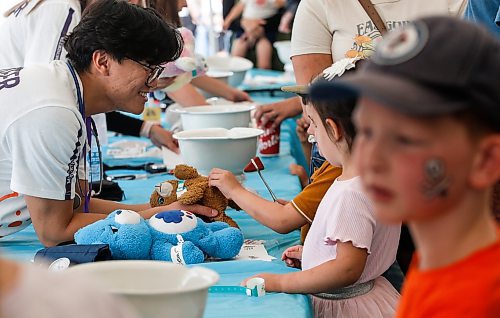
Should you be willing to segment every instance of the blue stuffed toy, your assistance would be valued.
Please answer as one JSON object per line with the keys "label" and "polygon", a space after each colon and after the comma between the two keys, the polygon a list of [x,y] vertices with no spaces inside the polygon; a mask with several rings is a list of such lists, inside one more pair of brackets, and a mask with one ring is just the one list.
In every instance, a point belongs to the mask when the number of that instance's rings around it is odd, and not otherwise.
{"label": "blue stuffed toy", "polygon": [[108,244],[114,259],[149,259],[171,261],[175,263],[188,264],[200,263],[204,261],[206,256],[224,259],[233,258],[238,254],[243,244],[243,236],[240,230],[229,226],[223,222],[206,223],[189,211],[179,210],[170,210],[158,213],[153,216],[148,220],[144,220],[138,213],[128,210],[116,210],[105,218],[81,229],[75,234],[75,240],[77,244]]}

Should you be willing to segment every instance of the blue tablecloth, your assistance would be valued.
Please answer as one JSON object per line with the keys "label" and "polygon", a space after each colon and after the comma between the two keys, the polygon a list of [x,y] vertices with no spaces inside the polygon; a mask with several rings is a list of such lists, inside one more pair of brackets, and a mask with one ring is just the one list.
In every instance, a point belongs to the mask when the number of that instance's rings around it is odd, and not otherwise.
{"label": "blue tablecloth", "polygon": [[[228,214],[236,220],[243,232],[245,238],[265,240],[265,246],[269,254],[278,258],[272,262],[258,261],[228,261],[201,264],[216,271],[221,275],[220,285],[237,285],[245,278],[263,272],[286,273],[294,270],[285,266],[280,260],[281,253],[288,247],[300,243],[300,231],[295,231],[284,235],[278,234],[268,228],[263,226],[241,211],[228,210]],[[308,296],[302,295],[295,295],[280,293],[272,293],[259,298],[242,295],[226,294],[209,294],[205,317],[219,317],[223,315],[233,317],[312,317]],[[291,119],[283,123],[281,131],[281,139],[280,156],[262,158],[265,168],[263,174],[267,181],[278,197],[289,200],[293,198],[301,189],[297,176],[291,176],[288,169],[290,164],[296,162],[293,153],[299,150],[294,132],[295,128],[295,121]],[[1,244],[1,256],[22,261],[31,261],[36,251],[42,248],[35,234],[32,225],[22,231],[2,239]],[[155,184],[172,177],[167,175],[160,175],[141,180],[120,180],[119,183],[126,195],[125,203],[142,203],[148,201],[151,192]],[[248,173],[243,184],[267,199],[272,199],[256,173]],[[132,161],[136,164],[152,161],[161,162],[160,158],[140,158]],[[106,157],[104,162],[116,164],[130,163],[130,160],[112,160]],[[265,103],[272,101],[270,97],[262,97],[259,101]],[[124,137],[112,137],[110,142],[116,141]],[[112,171],[121,174],[135,171]]]}

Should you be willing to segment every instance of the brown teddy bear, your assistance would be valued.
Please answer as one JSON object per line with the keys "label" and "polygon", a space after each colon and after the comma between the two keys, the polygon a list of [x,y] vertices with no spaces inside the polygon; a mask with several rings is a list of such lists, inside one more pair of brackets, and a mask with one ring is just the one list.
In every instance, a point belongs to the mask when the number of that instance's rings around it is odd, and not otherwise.
{"label": "brown teddy bear", "polygon": [[173,202],[178,201],[186,205],[199,204],[209,207],[218,211],[218,215],[214,217],[209,217],[199,216],[206,222],[220,221],[224,222],[233,227],[239,228],[235,221],[224,212],[229,203],[227,198],[215,187],[208,185],[208,177],[200,175],[196,169],[190,166],[184,165],[177,165],[174,170],[175,177],[180,180],[184,180],[184,184],[185,192],[181,194],[177,198],[177,192],[179,185],[179,180],[169,180],[156,185],[154,190],[150,198],[150,203],[151,207],[167,205]]}

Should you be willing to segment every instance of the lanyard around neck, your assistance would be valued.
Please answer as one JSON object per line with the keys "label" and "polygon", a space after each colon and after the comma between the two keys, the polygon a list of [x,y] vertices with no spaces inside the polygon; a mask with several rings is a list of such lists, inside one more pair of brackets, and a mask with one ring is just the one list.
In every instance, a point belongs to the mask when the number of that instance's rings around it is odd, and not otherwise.
{"label": "lanyard around neck", "polygon": [[[77,99],[79,110],[85,122],[86,127],[87,141],[90,148],[91,146],[91,134],[92,136],[91,118],[85,116],[85,106],[81,92],[80,85],[75,71],[73,66],[68,62],[66,62],[71,74],[74,81],[75,86],[77,95]],[[86,185],[84,190],[85,192],[84,212],[89,212],[90,193],[91,194],[90,184],[89,186]],[[86,144],[84,144],[83,151],[84,155],[87,153],[86,148]]]}

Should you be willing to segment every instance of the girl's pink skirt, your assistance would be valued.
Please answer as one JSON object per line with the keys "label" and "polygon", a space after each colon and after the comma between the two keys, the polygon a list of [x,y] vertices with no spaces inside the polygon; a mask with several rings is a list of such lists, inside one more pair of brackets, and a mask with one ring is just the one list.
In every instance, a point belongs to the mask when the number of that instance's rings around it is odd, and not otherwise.
{"label": "girl's pink skirt", "polygon": [[329,318],[329,317],[356,318],[377,318],[394,317],[400,295],[394,287],[383,277],[379,277],[375,279],[374,286],[368,293],[351,298],[338,300],[325,299],[311,295],[314,314],[314,317]]}

